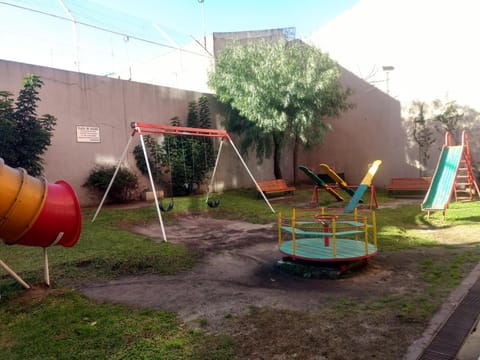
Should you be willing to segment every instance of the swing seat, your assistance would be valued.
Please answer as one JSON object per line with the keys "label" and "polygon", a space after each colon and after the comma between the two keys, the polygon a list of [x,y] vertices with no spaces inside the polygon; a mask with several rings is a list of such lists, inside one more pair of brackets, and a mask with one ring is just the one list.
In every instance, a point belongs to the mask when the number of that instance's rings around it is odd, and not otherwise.
{"label": "swing seat", "polygon": [[167,212],[171,211],[174,207],[174,202],[172,198],[168,206],[166,207],[168,208],[164,208],[162,202],[159,203],[159,207],[161,211],[166,212]]}
{"label": "swing seat", "polygon": [[209,200],[207,201],[207,205],[211,208],[217,208],[220,204],[220,200],[218,199],[214,199],[216,200]]}

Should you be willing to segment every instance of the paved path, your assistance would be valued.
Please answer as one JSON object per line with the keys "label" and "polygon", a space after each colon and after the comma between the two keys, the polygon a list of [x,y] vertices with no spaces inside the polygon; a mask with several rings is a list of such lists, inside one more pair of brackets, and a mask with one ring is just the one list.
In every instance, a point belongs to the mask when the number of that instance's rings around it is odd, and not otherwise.
{"label": "paved path", "polygon": [[441,308],[434,316],[421,338],[414,342],[409,348],[404,358],[406,360],[445,360],[449,359],[468,360],[479,359],[480,353],[480,337],[475,330],[480,313],[480,262],[461,284],[455,289]]}

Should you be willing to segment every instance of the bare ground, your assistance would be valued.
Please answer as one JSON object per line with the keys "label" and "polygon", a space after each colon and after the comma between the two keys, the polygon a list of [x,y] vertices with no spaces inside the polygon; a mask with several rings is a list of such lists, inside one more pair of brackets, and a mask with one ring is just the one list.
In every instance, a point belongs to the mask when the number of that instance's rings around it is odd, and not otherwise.
{"label": "bare ground", "polygon": [[[276,245],[276,233],[273,225],[259,225],[235,221],[213,219],[191,214],[166,229],[170,242],[184,243],[202,255],[202,261],[190,271],[174,275],[153,275],[125,277],[104,283],[83,286],[80,290],[89,297],[132,305],[174,311],[190,326],[202,327],[207,332],[229,334],[234,338],[239,358],[248,359],[400,359],[410,343],[420,336],[426,325],[426,319],[416,316],[418,308],[403,312],[397,299],[425,291],[427,285],[419,279],[419,261],[426,256],[442,258],[449,250],[442,248],[419,249],[390,253],[384,252],[371,259],[367,266],[344,278],[335,280],[302,278],[280,270],[276,264],[281,257]],[[142,227],[132,227],[131,231],[160,240],[158,223]]]}

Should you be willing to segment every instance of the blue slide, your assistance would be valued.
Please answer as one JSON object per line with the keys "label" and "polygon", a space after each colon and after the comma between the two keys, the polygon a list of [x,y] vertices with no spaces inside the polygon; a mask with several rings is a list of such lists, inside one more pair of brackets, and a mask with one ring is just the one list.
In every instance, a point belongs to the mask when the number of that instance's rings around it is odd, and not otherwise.
{"label": "blue slide", "polygon": [[443,148],[429,189],[422,204],[422,210],[426,211],[433,210],[445,210],[450,200],[457,172],[463,153],[463,146],[459,145],[460,146],[444,146]]}

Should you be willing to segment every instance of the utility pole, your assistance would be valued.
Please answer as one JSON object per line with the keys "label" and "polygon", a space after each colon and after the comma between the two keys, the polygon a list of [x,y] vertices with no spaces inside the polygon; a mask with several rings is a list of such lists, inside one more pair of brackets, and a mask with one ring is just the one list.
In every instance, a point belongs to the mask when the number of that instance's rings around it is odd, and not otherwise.
{"label": "utility pole", "polygon": [[204,47],[205,51],[207,49],[206,42],[206,36],[205,23],[205,19],[204,2],[206,0],[198,0],[198,1],[201,5],[202,23],[203,39]]}
{"label": "utility pole", "polygon": [[65,4],[63,0],[58,0],[63,9],[71,20],[73,24],[74,41],[75,55],[75,63],[77,67],[77,71],[80,72],[79,50],[78,42],[77,23],[76,19]]}
{"label": "utility pole", "polygon": [[392,66],[383,66],[382,68],[386,73],[386,91],[388,95],[389,93],[389,73],[394,70],[394,67]]}

